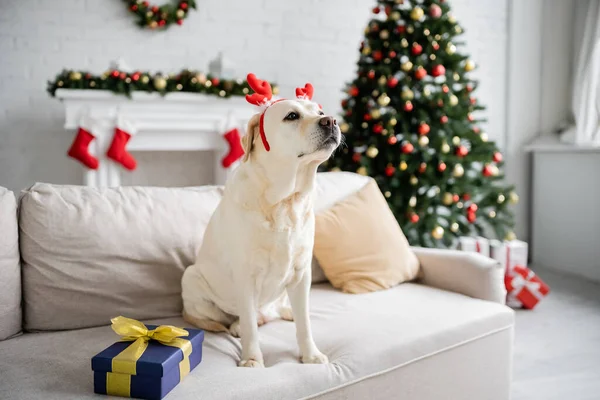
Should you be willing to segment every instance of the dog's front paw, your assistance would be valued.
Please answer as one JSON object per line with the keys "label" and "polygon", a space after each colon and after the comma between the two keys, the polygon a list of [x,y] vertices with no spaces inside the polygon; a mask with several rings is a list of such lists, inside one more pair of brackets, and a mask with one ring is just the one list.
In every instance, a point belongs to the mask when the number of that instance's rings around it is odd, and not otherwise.
{"label": "dog's front paw", "polygon": [[258,360],[251,358],[247,360],[241,360],[238,365],[240,367],[259,368],[264,368],[264,363],[262,360]]}
{"label": "dog's front paw", "polygon": [[302,363],[309,364],[325,364],[329,363],[328,357],[319,351],[318,350],[315,352],[313,352],[305,356],[303,355],[301,359]]}
{"label": "dog's front paw", "polygon": [[229,333],[233,336],[237,338],[240,338],[241,336],[241,330],[239,320],[238,318],[229,328]]}

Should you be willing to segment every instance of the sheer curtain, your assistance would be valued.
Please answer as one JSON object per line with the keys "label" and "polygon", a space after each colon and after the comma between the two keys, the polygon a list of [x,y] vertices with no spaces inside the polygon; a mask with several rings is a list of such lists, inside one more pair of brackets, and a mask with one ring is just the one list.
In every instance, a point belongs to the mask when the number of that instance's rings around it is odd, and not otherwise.
{"label": "sheer curtain", "polygon": [[576,9],[576,31],[574,37],[574,71],[572,99],[571,103],[575,122],[575,126],[568,128],[561,136],[561,141],[582,145],[600,147],[600,0],[574,1]]}

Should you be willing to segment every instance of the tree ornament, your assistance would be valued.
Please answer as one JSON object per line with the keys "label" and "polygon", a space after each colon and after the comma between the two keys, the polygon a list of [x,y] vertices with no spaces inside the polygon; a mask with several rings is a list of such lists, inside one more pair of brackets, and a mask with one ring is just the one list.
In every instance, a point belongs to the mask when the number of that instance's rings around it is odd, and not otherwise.
{"label": "tree ornament", "polygon": [[474,120],[474,117],[470,112],[467,116],[467,120],[471,122],[475,121]]}
{"label": "tree ornament", "polygon": [[389,120],[389,124],[392,126],[394,126],[398,123],[397,122],[396,118],[392,118]]}
{"label": "tree ornament", "polygon": [[491,165],[487,164],[483,167],[482,174],[487,177],[488,177],[493,175],[493,171]]}
{"label": "tree ornament", "polygon": [[161,91],[165,89],[167,85],[167,81],[164,77],[160,76],[158,76],[154,78],[153,83],[154,87],[158,90]]}
{"label": "tree ornament", "polygon": [[371,111],[370,116],[374,119],[379,119],[381,116],[381,112],[377,109],[375,109]]}
{"label": "tree ornament", "polygon": [[394,11],[389,15],[389,19],[395,21],[399,20],[401,16],[399,12],[398,11]]}
{"label": "tree ornament", "polygon": [[427,71],[423,67],[419,67],[416,71],[415,73],[415,77],[417,80],[421,80],[427,75]]}
{"label": "tree ornament", "polygon": [[457,96],[453,95],[452,94],[449,98],[449,102],[451,106],[456,106],[458,104],[458,100]]}
{"label": "tree ornament", "polygon": [[502,154],[499,152],[495,152],[493,155],[493,161],[497,163],[498,163],[502,162],[503,158]]}
{"label": "tree ornament", "polygon": [[421,135],[425,135],[429,133],[430,132],[430,128],[428,124],[423,122],[421,122],[418,128],[418,133]]}
{"label": "tree ornament", "polygon": [[445,74],[445,68],[443,65],[439,64],[435,65],[434,65],[431,72],[431,75],[435,77],[441,76]]}
{"label": "tree ornament", "polygon": [[446,153],[450,152],[450,145],[449,147],[448,143],[444,142],[441,146],[440,150],[441,150],[442,153]]}
{"label": "tree ornament", "polygon": [[457,25],[454,29],[456,34],[458,34],[462,33],[462,29],[461,27]]}
{"label": "tree ornament", "polygon": [[356,86],[352,86],[349,91],[349,94],[353,97],[354,97],[358,96],[359,92],[359,90]]}
{"label": "tree ornament", "polygon": [[411,24],[410,26],[408,26],[406,30],[408,32],[406,33],[412,34],[414,32],[414,28]]}
{"label": "tree ornament", "polygon": [[487,133],[481,133],[480,137],[483,142],[487,142],[488,141],[488,137]]}
{"label": "tree ornament", "polygon": [[379,151],[376,147],[372,146],[371,146],[367,149],[366,154],[367,156],[371,158],[375,158],[378,155]]}
{"label": "tree ornament", "polygon": [[362,124],[361,122],[361,128],[365,129],[368,128],[368,124],[367,122],[363,122]]}
{"label": "tree ornament", "polygon": [[400,67],[404,72],[408,72],[412,70],[413,66],[412,62],[408,61],[407,61],[403,63],[402,63]]}
{"label": "tree ornament", "polygon": [[448,21],[451,23],[456,23],[456,19],[454,15],[452,14],[448,14]]}
{"label": "tree ornament", "polygon": [[415,196],[411,196],[409,200],[409,206],[413,208],[417,205],[417,200]]}
{"label": "tree ornament", "polygon": [[511,231],[509,231],[505,236],[505,238],[504,239],[508,241],[512,241],[517,239],[517,237],[515,233]]}
{"label": "tree ornament", "polygon": [[414,186],[418,184],[418,179],[417,177],[413,175],[409,180],[409,183]]}
{"label": "tree ornament", "polygon": [[442,92],[447,94],[449,91],[449,87],[447,85],[443,85],[442,88]]}
{"label": "tree ornament", "polygon": [[380,33],[380,38],[384,40],[387,40],[389,37],[389,32],[386,30],[382,30]]}
{"label": "tree ornament", "polygon": [[471,197],[469,193],[463,193],[462,198],[464,199],[462,200],[468,201],[472,198]]}
{"label": "tree ornament", "polygon": [[385,169],[384,171],[386,176],[390,177],[394,175],[395,171],[395,169],[392,165],[388,165]]}
{"label": "tree ornament", "polygon": [[460,145],[461,142],[460,137],[456,136],[455,135],[452,139],[453,144],[456,146]]}
{"label": "tree ornament", "polygon": [[382,106],[387,106],[390,102],[391,98],[384,93],[378,99],[378,104]]}
{"label": "tree ornament", "polygon": [[362,157],[362,155],[360,153],[356,152],[352,155],[352,159],[355,163],[359,163],[361,161]]}
{"label": "tree ornament", "polygon": [[370,79],[374,79],[375,77],[375,72],[374,70],[370,70],[367,74],[367,77]]}
{"label": "tree ornament", "polygon": [[448,121],[448,117],[445,115],[444,115],[440,117],[440,121],[442,124],[446,124]]}
{"label": "tree ornament", "polygon": [[167,27],[174,23],[181,25],[188,14],[190,8],[196,9],[196,4],[195,0],[187,0],[183,1],[179,0],[174,4],[166,4],[159,7],[155,5],[151,6],[147,1],[140,2],[139,0],[125,0],[129,10],[137,16],[137,23],[140,27],[154,29],[158,27]]}
{"label": "tree ornament", "polygon": [[404,171],[408,168],[408,164],[404,161],[402,161],[399,165],[399,169],[402,171]]}
{"label": "tree ornament", "polygon": [[375,124],[373,128],[373,132],[377,134],[381,134],[383,131],[383,126],[379,124]]}
{"label": "tree ornament", "polygon": [[[438,51],[440,46],[439,45],[437,41],[433,41],[432,44],[432,48],[435,50],[433,51]],[[435,60],[435,56],[433,55],[432,55],[429,57],[433,60]]]}
{"label": "tree ornament", "polygon": [[466,217],[468,222],[471,223],[475,222],[476,218],[476,213],[474,212],[467,212],[467,213]]}
{"label": "tree ornament", "polygon": [[398,83],[398,79],[394,77],[390,77],[387,81],[387,83],[388,87],[393,88],[395,88],[396,87]]}
{"label": "tree ornament", "polygon": [[451,193],[447,192],[445,192],[442,197],[442,203],[447,206],[453,204],[453,196]]}
{"label": "tree ornament", "polygon": [[380,8],[378,7],[374,7],[372,10],[373,13],[375,14],[379,14],[380,10]]}
{"label": "tree ornament", "polygon": [[383,55],[381,51],[377,50],[372,53],[373,60],[374,59],[376,61],[381,61],[383,57]]}
{"label": "tree ornament", "polygon": [[472,92],[473,90],[473,86],[469,84],[466,86],[467,93],[468,92]]}
{"label": "tree ornament", "polygon": [[505,199],[505,196],[503,194],[499,194],[497,198],[497,203],[500,204],[504,203]]}
{"label": "tree ornament", "polygon": [[347,123],[344,123],[340,124],[340,129],[342,133],[347,133],[349,129],[349,125]]}
{"label": "tree ornament", "polygon": [[492,219],[496,217],[496,212],[493,210],[491,210],[488,214],[491,219],[492,217]]}
{"label": "tree ornament", "polygon": [[405,112],[411,112],[413,110],[413,106],[412,102],[408,101],[404,104],[403,108]]}
{"label": "tree ornament", "polygon": [[429,138],[426,136],[420,136],[418,140],[419,145],[422,147],[424,147],[428,145],[429,143]]}
{"label": "tree ornament", "polygon": [[370,53],[371,55],[371,48],[369,46],[365,46],[361,51],[362,54],[368,56]]}
{"label": "tree ornament", "polygon": [[433,18],[440,18],[442,15],[442,10],[440,6],[436,4],[432,4],[430,7],[429,11],[429,15]]}
{"label": "tree ornament", "polygon": [[453,202],[457,203],[460,199],[459,195],[457,194],[453,194]]}
{"label": "tree ornament", "polygon": [[71,80],[75,80],[76,81],[81,79],[82,78],[82,74],[78,71],[72,71],[71,73],[70,71],[69,77]]}
{"label": "tree ornament", "polygon": [[421,45],[415,42],[414,42],[411,49],[411,53],[416,56],[420,55],[422,53],[423,49]]}
{"label": "tree ornament", "polygon": [[441,162],[438,166],[438,171],[440,172],[444,172],[446,170],[447,166],[444,162]]}
{"label": "tree ornament", "polygon": [[412,213],[410,216],[410,221],[413,223],[417,223],[419,221],[419,217],[416,213]]}
{"label": "tree ornament", "polygon": [[456,164],[454,167],[453,172],[453,176],[457,178],[459,178],[463,176],[465,171],[464,172],[464,167],[460,164]]}
{"label": "tree ornament", "polygon": [[477,204],[473,203],[471,204],[467,207],[467,211],[470,212],[475,212],[479,209],[478,208]]}
{"label": "tree ornament", "polygon": [[470,100],[469,98],[471,104],[474,105],[475,105],[477,101],[476,98],[472,97],[470,97]]}
{"label": "tree ornament", "polygon": [[471,60],[467,60],[465,63],[464,69],[468,72],[473,70],[474,68],[475,70],[475,63]]}
{"label": "tree ornament", "polygon": [[406,38],[402,38],[400,43],[403,48],[407,48],[409,45],[409,44]]}
{"label": "tree ornament", "polygon": [[364,114],[363,119],[365,121],[370,121],[372,118],[371,114]]}
{"label": "tree ornament", "polygon": [[443,238],[444,234],[444,229],[440,226],[439,225],[435,227],[434,228],[431,233],[432,237],[437,240],[439,240]]}
{"label": "tree ornament", "polygon": [[388,144],[393,145],[397,143],[397,138],[394,136],[390,136],[388,139]]}
{"label": "tree ornament", "polygon": [[450,230],[454,233],[458,232],[458,231],[460,227],[458,223],[454,222],[450,225]]}
{"label": "tree ornament", "polygon": [[418,6],[413,8],[410,14],[411,19],[417,21],[424,17],[424,11],[420,6],[419,8]]}
{"label": "tree ornament", "polygon": [[365,166],[362,166],[360,167],[355,171],[360,175],[366,176],[367,174],[367,170]]}
{"label": "tree ornament", "polygon": [[517,204],[519,201],[519,196],[514,191],[509,193],[509,203],[515,205],[513,204]]}
{"label": "tree ornament", "polygon": [[413,152],[414,151],[414,147],[411,143],[407,142],[408,143],[404,143],[401,148],[402,153],[407,154],[409,154]]}
{"label": "tree ornament", "polygon": [[384,195],[386,198],[390,198],[391,196],[391,192],[389,191],[385,191]]}
{"label": "tree ornament", "polygon": [[468,150],[465,146],[461,145],[457,147],[456,151],[456,155],[460,157],[464,157],[468,154]]}
{"label": "tree ornament", "polygon": [[427,168],[427,164],[423,162],[422,162],[419,167],[419,173],[423,173],[425,172]]}
{"label": "tree ornament", "polygon": [[414,97],[414,95],[413,91],[407,88],[405,88],[401,93],[401,98],[404,100],[412,100]]}
{"label": "tree ornament", "polygon": [[449,42],[446,47],[446,53],[449,55],[451,55],[455,53],[456,51],[456,46],[453,44]]}

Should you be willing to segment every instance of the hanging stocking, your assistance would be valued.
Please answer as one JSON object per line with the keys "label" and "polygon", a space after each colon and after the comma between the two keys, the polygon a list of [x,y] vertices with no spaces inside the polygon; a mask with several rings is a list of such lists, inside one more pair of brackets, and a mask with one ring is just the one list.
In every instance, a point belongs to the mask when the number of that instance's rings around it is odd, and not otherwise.
{"label": "hanging stocking", "polygon": [[98,159],[89,153],[89,145],[95,138],[92,133],[92,119],[84,115],[80,120],[78,132],[67,154],[71,157],[79,161],[90,169],[97,169],[99,164]]}
{"label": "hanging stocking", "polygon": [[227,169],[244,155],[244,151],[241,144],[241,136],[238,128],[234,126],[232,122],[230,117],[228,117],[224,129],[225,132],[223,136],[228,143],[229,147],[228,153],[223,157],[222,162],[222,166]]}
{"label": "hanging stocking", "polygon": [[128,170],[135,170],[137,163],[133,156],[125,148],[130,138],[136,134],[137,130],[135,126],[131,122],[119,117],[117,120],[117,126],[115,127],[115,131],[112,142],[107,152],[107,156],[113,160],[121,164]]}

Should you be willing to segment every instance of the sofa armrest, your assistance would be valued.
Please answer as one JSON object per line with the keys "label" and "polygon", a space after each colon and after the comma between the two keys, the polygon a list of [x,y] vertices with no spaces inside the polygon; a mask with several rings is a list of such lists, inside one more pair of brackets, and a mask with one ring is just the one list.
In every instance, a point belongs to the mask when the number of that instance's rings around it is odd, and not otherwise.
{"label": "sofa armrest", "polygon": [[420,270],[419,279],[425,285],[462,294],[479,299],[505,304],[506,292],[504,281],[504,270],[500,263],[492,259],[476,253],[453,250],[435,249],[412,247],[420,263]]}

